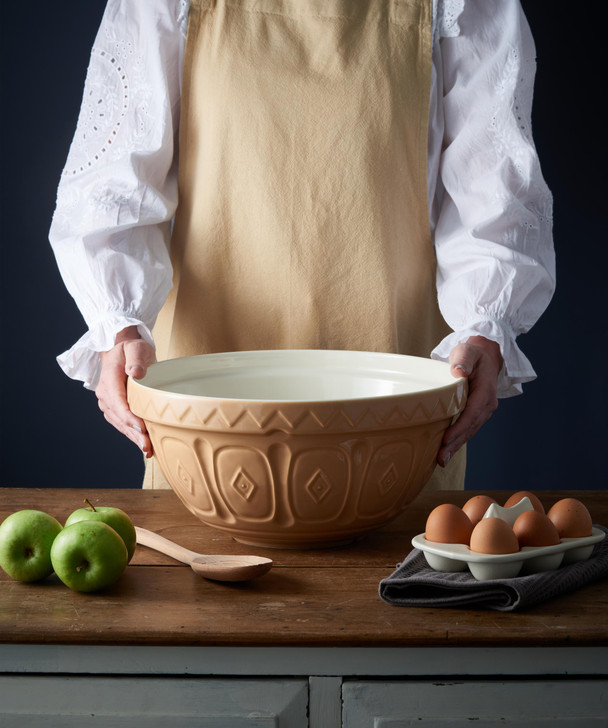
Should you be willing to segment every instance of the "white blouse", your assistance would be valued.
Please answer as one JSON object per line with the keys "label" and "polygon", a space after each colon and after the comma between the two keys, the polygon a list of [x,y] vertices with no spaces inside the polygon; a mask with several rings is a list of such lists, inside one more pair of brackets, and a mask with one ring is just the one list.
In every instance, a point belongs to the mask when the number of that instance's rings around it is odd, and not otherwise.
{"label": "white blouse", "polygon": [[[447,360],[451,348],[475,334],[499,342],[505,362],[499,383],[499,397],[521,393],[521,384],[536,378],[530,363],[517,346],[515,337],[529,330],[548,305],[555,287],[555,266],[552,236],[552,197],[544,182],[532,138],[530,120],[535,69],[535,46],[518,0],[434,0],[434,40],[428,152],[428,189],[430,218],[438,262],[437,285],[440,310],[453,332],[435,348],[432,357]],[[49,238],[64,282],[86,321],[88,331],[57,360],[66,373],[94,390],[100,374],[99,352],[112,348],[117,332],[136,324],[142,337],[153,343],[151,329],[171,287],[172,275],[169,253],[171,222],[177,206],[177,148],[182,68],[189,0],[109,0],[92,52],[77,127],[59,187]]]}

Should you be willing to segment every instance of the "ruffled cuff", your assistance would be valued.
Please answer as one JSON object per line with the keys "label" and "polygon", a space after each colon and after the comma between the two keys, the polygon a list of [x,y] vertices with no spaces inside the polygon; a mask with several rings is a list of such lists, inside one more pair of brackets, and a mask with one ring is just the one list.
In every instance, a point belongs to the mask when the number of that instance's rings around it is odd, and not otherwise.
{"label": "ruffled cuff", "polygon": [[99,353],[111,349],[114,345],[116,335],[122,330],[131,326],[137,326],[140,336],[154,347],[154,341],[149,327],[140,320],[121,312],[112,312],[97,322],[68,350],[57,357],[57,362],[67,376],[84,382],[84,387],[91,390],[95,390],[99,380],[101,369]]}
{"label": "ruffled cuff", "polygon": [[470,327],[456,331],[444,338],[431,354],[431,358],[447,362],[452,349],[459,344],[464,343],[472,336],[482,336],[497,343],[500,347],[504,363],[503,367],[499,375],[497,395],[500,398],[508,398],[522,393],[522,384],[532,381],[537,378],[531,364],[517,345],[514,332],[503,322],[489,319],[474,322]]}

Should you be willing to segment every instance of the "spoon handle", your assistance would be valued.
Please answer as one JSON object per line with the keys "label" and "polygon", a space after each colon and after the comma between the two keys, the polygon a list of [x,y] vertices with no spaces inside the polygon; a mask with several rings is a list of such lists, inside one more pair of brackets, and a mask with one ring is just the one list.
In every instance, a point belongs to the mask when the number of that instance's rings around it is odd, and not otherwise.
{"label": "spoon handle", "polygon": [[137,543],[151,548],[167,555],[185,564],[190,564],[192,560],[201,555],[180,546],[158,534],[139,527],[135,527]]}

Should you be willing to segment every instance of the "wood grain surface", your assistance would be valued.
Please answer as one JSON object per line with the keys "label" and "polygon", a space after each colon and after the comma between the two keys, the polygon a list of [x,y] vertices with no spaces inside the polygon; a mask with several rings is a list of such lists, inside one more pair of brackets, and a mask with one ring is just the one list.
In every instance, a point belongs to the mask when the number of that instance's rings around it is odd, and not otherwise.
{"label": "wood grain surface", "polygon": [[[424,530],[425,518],[435,505],[444,502],[464,503],[474,492],[438,492],[423,494],[395,522],[349,546],[325,550],[293,551],[247,547],[200,523],[170,491],[0,488],[0,521],[15,510],[34,507],[52,514],[62,522],[88,498],[94,504],[122,507],[137,525],[156,532],[200,553],[249,553],[272,557],[276,566],[266,575],[249,583],[227,584],[206,580],[196,575],[190,568],[145,547],[138,546],[134,558],[119,581],[109,588],[93,594],[78,594],[66,588],[54,575],[37,584],[19,584],[0,571],[0,643],[61,644],[301,646],[574,646],[608,645],[608,579],[526,610],[509,614],[475,609],[404,608],[387,605],[378,596],[378,584],[411,549],[410,538]],[[595,523],[608,524],[608,493],[600,491],[543,491],[540,495],[546,508],[563,496],[572,495],[587,504]],[[511,492],[492,492],[500,504]]]}

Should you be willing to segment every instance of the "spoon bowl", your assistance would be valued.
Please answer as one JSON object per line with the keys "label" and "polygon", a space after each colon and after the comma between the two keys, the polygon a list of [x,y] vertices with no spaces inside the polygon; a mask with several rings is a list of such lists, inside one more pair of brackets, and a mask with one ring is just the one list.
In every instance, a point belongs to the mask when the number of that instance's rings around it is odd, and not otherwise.
{"label": "spoon bowl", "polygon": [[209,555],[197,553],[183,547],[155,533],[136,526],[137,544],[149,547],[190,566],[195,573],[208,579],[228,582],[247,581],[267,573],[273,565],[273,561],[267,558],[248,555]]}

